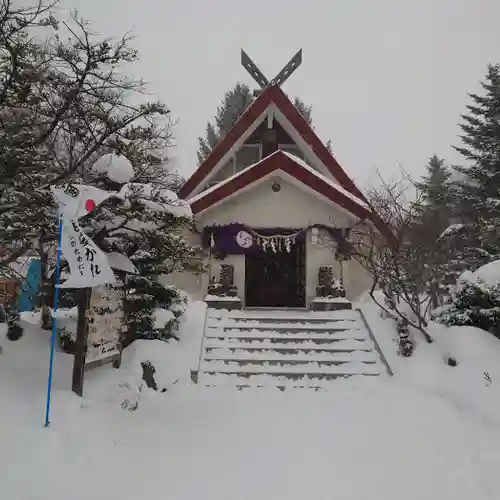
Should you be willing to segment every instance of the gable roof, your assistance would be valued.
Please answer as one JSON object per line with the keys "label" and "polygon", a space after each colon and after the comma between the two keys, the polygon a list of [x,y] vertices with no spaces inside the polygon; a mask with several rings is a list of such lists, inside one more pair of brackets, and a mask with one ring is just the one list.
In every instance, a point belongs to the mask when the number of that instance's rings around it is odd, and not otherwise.
{"label": "gable roof", "polygon": [[194,215],[198,214],[206,210],[273,173],[284,173],[300,182],[303,186],[312,190],[333,203],[341,207],[360,219],[367,219],[371,213],[366,203],[333,181],[320,174],[300,159],[281,151],[277,151],[262,160],[246,168],[234,175],[188,200]]}
{"label": "gable roof", "polygon": [[178,194],[183,198],[187,198],[204,180],[240,138],[265,112],[270,105],[274,104],[287,120],[311,148],[315,154],[341,186],[354,195],[363,200],[364,196],[312,129],[280,87],[271,85],[265,88],[259,95],[247,108],[234,125],[217,145],[207,159],[199,167],[181,188]]}

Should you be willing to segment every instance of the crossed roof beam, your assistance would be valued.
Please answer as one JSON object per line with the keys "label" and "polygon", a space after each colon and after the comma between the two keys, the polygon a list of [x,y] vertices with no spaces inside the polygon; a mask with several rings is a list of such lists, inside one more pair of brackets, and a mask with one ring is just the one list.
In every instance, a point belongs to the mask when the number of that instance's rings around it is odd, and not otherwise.
{"label": "crossed roof beam", "polygon": [[266,77],[253,61],[243,49],[241,49],[241,62],[243,66],[257,83],[261,86],[261,90],[269,86],[274,86],[281,87],[286,80],[292,75],[302,62],[302,49],[299,50],[275,77],[275,78],[269,81]]}

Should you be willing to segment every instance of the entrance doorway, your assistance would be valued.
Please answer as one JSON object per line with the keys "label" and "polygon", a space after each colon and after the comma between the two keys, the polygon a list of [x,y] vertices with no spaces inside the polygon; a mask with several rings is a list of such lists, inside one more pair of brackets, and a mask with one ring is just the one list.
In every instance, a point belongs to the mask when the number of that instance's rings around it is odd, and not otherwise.
{"label": "entrance doorway", "polygon": [[306,269],[306,262],[305,241],[297,241],[292,246],[290,252],[283,251],[273,252],[269,250],[254,254],[246,254],[245,259],[245,294],[247,307],[305,307]]}

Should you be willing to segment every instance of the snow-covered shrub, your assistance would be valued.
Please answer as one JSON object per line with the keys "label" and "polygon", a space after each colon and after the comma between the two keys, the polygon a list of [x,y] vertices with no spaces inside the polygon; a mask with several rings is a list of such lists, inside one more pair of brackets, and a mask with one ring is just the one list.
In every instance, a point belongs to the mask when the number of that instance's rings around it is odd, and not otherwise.
{"label": "snow-covered shrub", "polygon": [[412,355],[414,347],[413,343],[410,338],[409,325],[407,318],[398,318],[396,327],[398,336],[399,355],[405,357],[409,357]]}
{"label": "snow-covered shrub", "polygon": [[24,330],[20,324],[20,316],[17,310],[12,306],[7,309],[8,328],[6,336],[9,340],[13,341],[17,341],[23,336]]}
{"label": "snow-covered shrub", "polygon": [[128,332],[124,342],[124,348],[138,338],[146,339],[157,339],[165,341],[176,336],[180,317],[184,312],[186,305],[186,299],[177,288],[170,286],[164,286],[154,279],[143,276],[130,277],[128,283],[129,289],[125,301],[125,308],[127,320]]}
{"label": "snow-covered shrub", "polygon": [[491,285],[477,280],[465,280],[460,282],[455,293],[453,294],[451,304],[441,310],[436,319],[440,322],[448,326],[473,326],[488,331],[500,338],[500,284]]}
{"label": "snow-covered shrub", "polygon": [[75,335],[70,332],[67,327],[63,327],[58,329],[59,341],[60,346],[63,351],[69,354],[75,354]]}

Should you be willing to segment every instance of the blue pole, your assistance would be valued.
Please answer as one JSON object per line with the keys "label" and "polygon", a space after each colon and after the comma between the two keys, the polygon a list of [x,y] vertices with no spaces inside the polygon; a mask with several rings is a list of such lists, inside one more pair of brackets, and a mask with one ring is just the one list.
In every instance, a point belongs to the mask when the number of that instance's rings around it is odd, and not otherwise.
{"label": "blue pole", "polygon": [[50,412],[51,394],[53,374],[53,369],[55,349],[55,344],[57,332],[57,320],[56,316],[59,293],[60,271],[61,250],[62,230],[62,223],[61,214],[59,214],[58,241],[56,262],[55,275],[55,280],[54,301],[53,305],[52,328],[49,367],[48,382],[45,421],[45,427],[49,427],[50,423]]}

